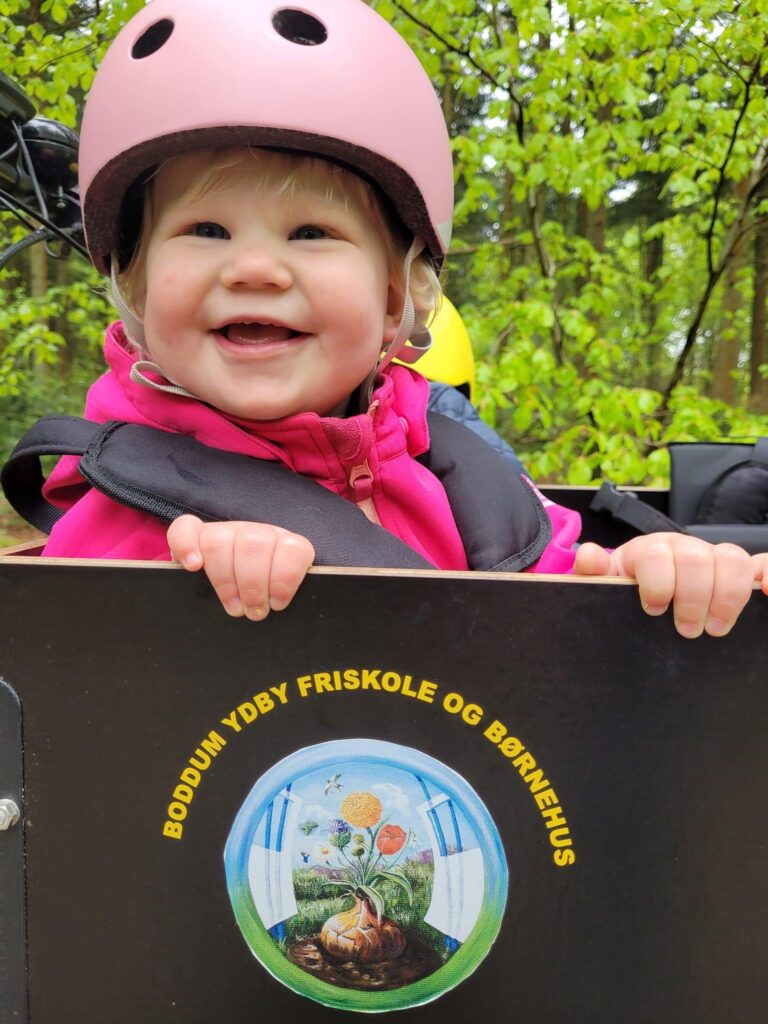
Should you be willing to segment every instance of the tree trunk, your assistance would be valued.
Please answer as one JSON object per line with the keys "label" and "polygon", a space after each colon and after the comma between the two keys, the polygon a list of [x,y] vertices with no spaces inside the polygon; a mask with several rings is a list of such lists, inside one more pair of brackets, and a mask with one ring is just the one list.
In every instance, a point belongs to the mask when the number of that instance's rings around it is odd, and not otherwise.
{"label": "tree trunk", "polygon": [[[33,299],[45,296],[48,286],[48,257],[42,244],[36,244],[28,250],[29,284],[29,294]],[[34,361],[33,366],[33,371],[36,378],[40,380],[47,376],[48,366],[43,362]],[[41,318],[36,325],[41,334],[49,328],[47,322]]]}
{"label": "tree trunk", "polygon": [[750,408],[760,413],[768,413],[768,380],[759,371],[760,365],[768,362],[768,345],[766,339],[768,292],[768,216],[764,216],[757,222],[753,248],[754,279],[751,336],[749,402]]}
{"label": "tree trunk", "polygon": [[739,273],[744,263],[744,253],[734,253],[725,276],[719,330],[713,341],[712,379],[709,391],[712,397],[733,405],[738,404],[740,397],[738,384],[735,374],[742,343],[734,323],[741,308],[742,298],[737,286]]}
{"label": "tree trunk", "polygon": [[597,253],[605,253],[605,243],[608,213],[606,203],[601,203],[595,210],[591,210],[582,198],[579,209],[579,233],[588,240]]}
{"label": "tree trunk", "polygon": [[[738,278],[745,261],[745,235],[734,246],[724,279],[722,307],[719,332],[714,341],[713,375],[710,390],[711,396],[733,405],[738,403],[741,397],[737,380],[735,374],[742,345],[735,326],[736,318],[742,306],[742,297],[738,289]],[[746,178],[734,185],[734,194],[739,203],[744,202],[749,184]]]}
{"label": "tree trunk", "polygon": [[659,363],[662,352],[662,339],[656,330],[659,319],[659,306],[656,300],[656,287],[657,275],[663,266],[665,253],[663,236],[657,235],[646,242],[644,254],[644,279],[654,289],[646,307],[645,323],[647,331],[647,343],[645,347],[646,387],[658,391],[661,387],[661,374]]}
{"label": "tree trunk", "polygon": [[442,93],[442,109],[447,128],[450,134],[452,134],[452,126],[454,115],[454,90],[453,79],[448,69],[443,66],[444,82]]}
{"label": "tree trunk", "polygon": [[[604,199],[594,211],[590,209],[584,199],[580,196],[577,217],[578,233],[588,241],[596,252],[601,254],[605,252],[606,233],[608,221],[608,208]],[[609,121],[612,115],[612,106],[604,105],[598,108],[596,117],[598,124],[603,124]],[[582,277],[577,278],[574,283],[577,294],[589,280],[589,272]],[[604,59],[608,60],[611,56],[607,53]]]}
{"label": "tree trunk", "polygon": [[52,322],[52,329],[65,339],[65,345],[61,351],[61,358],[58,369],[59,374],[65,382],[74,363],[77,350],[78,337],[75,332],[69,333],[67,322],[67,314],[69,306],[69,299],[67,286],[69,282],[69,259],[61,259],[54,262],[54,275],[56,287],[61,289],[59,302],[57,303],[58,311]]}
{"label": "tree trunk", "polygon": [[28,249],[29,283],[29,293],[32,298],[41,298],[46,294],[48,283],[48,258],[43,245],[37,244]]}

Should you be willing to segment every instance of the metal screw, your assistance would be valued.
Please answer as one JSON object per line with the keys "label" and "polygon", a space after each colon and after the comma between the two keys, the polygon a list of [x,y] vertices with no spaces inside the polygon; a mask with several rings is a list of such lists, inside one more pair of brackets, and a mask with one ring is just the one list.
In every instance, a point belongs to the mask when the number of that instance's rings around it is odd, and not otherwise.
{"label": "metal screw", "polygon": [[10,829],[20,820],[21,812],[14,800],[8,798],[0,799],[0,831],[4,831]]}

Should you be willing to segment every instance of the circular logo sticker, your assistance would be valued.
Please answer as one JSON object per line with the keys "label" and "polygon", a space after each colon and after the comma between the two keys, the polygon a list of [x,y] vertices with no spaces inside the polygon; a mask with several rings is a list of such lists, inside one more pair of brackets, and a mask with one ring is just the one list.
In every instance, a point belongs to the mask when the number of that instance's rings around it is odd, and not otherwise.
{"label": "circular logo sticker", "polygon": [[461,776],[435,759],[411,748],[376,740],[360,739],[327,742],[298,751],[273,766],[257,781],[237,815],[224,854],[227,884],[236,919],[249,948],[269,973],[297,993],[336,1009],[377,1012],[408,1008],[433,1000],[465,980],[487,955],[499,931],[507,896],[508,872],[499,834],[483,802]]}

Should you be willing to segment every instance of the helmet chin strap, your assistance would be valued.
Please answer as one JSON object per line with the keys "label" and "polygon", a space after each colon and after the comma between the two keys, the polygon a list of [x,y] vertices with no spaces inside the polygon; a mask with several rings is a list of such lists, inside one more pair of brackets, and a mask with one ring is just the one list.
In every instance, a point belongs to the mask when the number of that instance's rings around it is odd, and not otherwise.
{"label": "helmet chin strap", "polygon": [[121,319],[126,336],[136,348],[142,351],[146,351],[146,344],[143,323],[134,313],[121,293],[117,279],[117,258],[113,255],[110,261],[110,280],[112,301]]}
{"label": "helmet chin strap", "polygon": [[[133,382],[154,390],[202,401],[195,395],[180,385],[173,382],[159,364],[149,360],[137,360],[131,367],[129,376]],[[144,371],[150,371],[164,378],[168,383],[162,383],[147,377]]]}
{"label": "helmet chin strap", "polygon": [[410,364],[416,362],[431,346],[432,340],[428,330],[421,331],[407,348],[405,343],[412,337],[415,318],[415,309],[410,290],[410,277],[412,264],[425,247],[424,241],[415,237],[405,257],[403,268],[403,280],[404,302],[400,322],[394,338],[385,346],[377,363],[364,382],[361,392],[365,399],[366,405],[370,403],[376,380],[380,373],[397,357]]}

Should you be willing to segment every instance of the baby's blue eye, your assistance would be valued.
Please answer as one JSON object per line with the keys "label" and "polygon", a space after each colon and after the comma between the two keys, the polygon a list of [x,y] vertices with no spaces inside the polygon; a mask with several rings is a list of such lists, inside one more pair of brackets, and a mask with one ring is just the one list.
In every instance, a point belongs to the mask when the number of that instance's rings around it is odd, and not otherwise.
{"label": "baby's blue eye", "polygon": [[317,225],[307,224],[299,227],[290,235],[291,239],[302,240],[315,240],[327,237],[326,231]]}
{"label": "baby's blue eye", "polygon": [[212,239],[230,239],[229,233],[222,225],[212,222],[201,222],[193,226],[192,233],[197,237]]}

